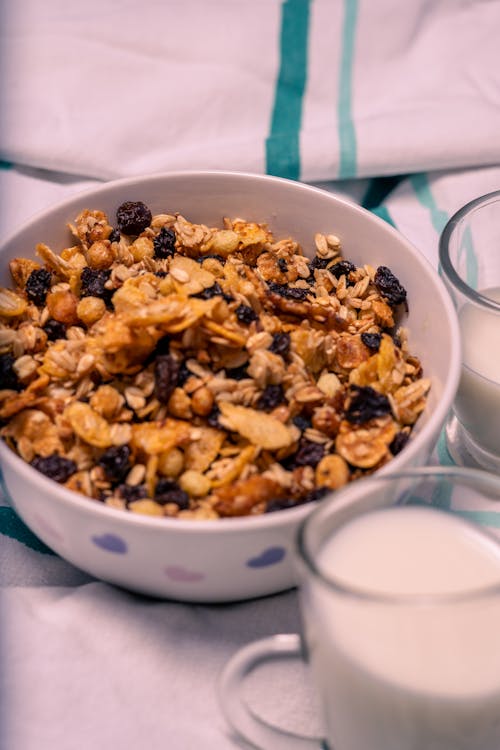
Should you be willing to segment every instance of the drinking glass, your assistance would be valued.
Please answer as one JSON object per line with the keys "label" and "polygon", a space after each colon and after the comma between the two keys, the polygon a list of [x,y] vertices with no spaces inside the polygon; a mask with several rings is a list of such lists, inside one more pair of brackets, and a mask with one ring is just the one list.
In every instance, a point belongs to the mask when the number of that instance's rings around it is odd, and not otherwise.
{"label": "drinking glass", "polygon": [[[357,480],[325,500],[305,519],[298,535],[295,553],[303,634],[280,634],[254,642],[240,649],[230,660],[219,678],[219,701],[227,720],[240,736],[261,750],[369,750],[492,750],[500,747],[500,537],[484,526],[469,521],[470,509],[481,509],[484,518],[500,517],[500,478],[485,471],[458,467],[424,467],[400,473]],[[242,699],[245,677],[263,662],[286,658],[303,658],[309,663],[325,726],[326,738],[301,737],[273,726],[259,718]]]}
{"label": "drinking glass", "polygon": [[445,430],[449,452],[456,464],[483,468],[496,472],[500,472],[500,190],[473,200],[462,208],[449,220],[441,235],[439,251],[440,273],[452,297],[458,314],[463,355],[459,386]]}

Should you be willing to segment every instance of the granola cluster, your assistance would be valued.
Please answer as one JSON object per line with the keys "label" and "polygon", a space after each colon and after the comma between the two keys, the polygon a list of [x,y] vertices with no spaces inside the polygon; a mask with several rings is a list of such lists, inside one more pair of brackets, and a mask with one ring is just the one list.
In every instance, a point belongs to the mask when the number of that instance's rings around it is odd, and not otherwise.
{"label": "granola cluster", "polygon": [[156,516],[204,519],[259,514],[303,504],[383,466],[403,448],[425,404],[430,381],[422,376],[421,362],[409,351],[405,329],[398,327],[398,316],[406,310],[406,292],[388,267],[357,266],[342,257],[339,239],[333,235],[315,235],[315,256],[310,260],[293,238],[275,239],[266,225],[226,217],[220,229],[192,223],[181,215],[155,214],[139,201],[128,201],[118,208],[114,228],[101,210],[84,210],[70,226],[74,243],[57,253],[43,243],[37,246],[38,261],[18,257],[9,264],[14,287],[0,289],[0,435],[31,466],[67,487],[113,507]]}

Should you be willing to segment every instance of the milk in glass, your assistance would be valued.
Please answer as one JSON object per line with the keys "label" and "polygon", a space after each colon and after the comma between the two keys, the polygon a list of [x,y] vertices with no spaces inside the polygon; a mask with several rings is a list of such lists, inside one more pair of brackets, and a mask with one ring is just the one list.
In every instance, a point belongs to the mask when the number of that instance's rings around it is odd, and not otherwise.
{"label": "milk in glass", "polygon": [[[463,362],[459,387],[454,406],[458,419],[472,437],[482,448],[495,454],[500,454],[500,315],[468,302],[459,310],[459,322],[462,336]],[[500,303],[500,287],[481,290],[481,294]]]}
{"label": "milk in glass", "polygon": [[[380,593],[378,600],[341,593],[316,582],[305,589],[303,607],[307,642],[323,705],[329,737],[338,750],[498,750],[500,746],[500,590],[494,595],[477,594],[478,587],[500,586],[500,544],[459,517],[427,506],[388,507],[353,519],[333,535],[320,550],[316,566],[326,576],[354,590]],[[409,595],[420,597],[418,605],[414,602]],[[475,589],[476,596],[461,595]],[[438,603],[427,595],[440,595]]]}

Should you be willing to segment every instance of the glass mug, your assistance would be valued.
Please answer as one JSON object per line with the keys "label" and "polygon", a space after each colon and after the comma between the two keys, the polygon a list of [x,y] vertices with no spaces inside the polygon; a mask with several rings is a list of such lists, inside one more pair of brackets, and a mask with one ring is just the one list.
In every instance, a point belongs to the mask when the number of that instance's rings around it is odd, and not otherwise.
{"label": "glass mug", "polygon": [[440,273],[452,297],[458,314],[463,352],[460,382],[450,417],[445,429],[449,451],[456,464],[500,471],[500,210],[500,190],[473,200],[457,212],[447,223],[440,238],[439,257]]}
{"label": "glass mug", "polygon": [[[454,507],[480,508],[500,515],[500,478],[481,470],[449,467],[423,467],[398,474],[361,479],[336,492],[307,517],[298,533],[296,556],[303,635],[283,634],[257,641],[239,650],[229,661],[220,676],[218,686],[221,710],[237,734],[261,750],[466,750],[495,750],[500,747],[500,537],[463,517],[467,512],[449,512],[439,506],[443,497],[451,498]],[[260,720],[242,700],[244,677],[264,662],[292,656],[308,660],[319,699],[327,735],[324,739],[299,736]]]}

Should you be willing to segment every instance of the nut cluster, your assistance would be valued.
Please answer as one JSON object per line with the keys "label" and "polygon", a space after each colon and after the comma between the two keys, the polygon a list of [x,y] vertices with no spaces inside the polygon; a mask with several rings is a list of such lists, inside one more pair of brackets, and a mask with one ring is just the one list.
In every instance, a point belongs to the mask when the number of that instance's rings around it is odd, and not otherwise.
{"label": "nut cluster", "polygon": [[334,235],[316,234],[314,257],[310,260],[293,238],[275,239],[265,224],[225,218],[220,229],[192,223],[179,214],[153,214],[141,201],[128,201],[118,208],[115,228],[101,210],[84,210],[69,227],[75,242],[57,253],[44,244],[37,245],[38,262],[20,257],[9,264],[14,287],[0,289],[0,420],[2,437],[26,462],[54,480],[109,506],[157,516],[206,519],[259,514],[306,503],[384,465],[403,448],[425,404],[430,381],[422,376],[420,361],[410,353],[405,329],[397,324],[406,306],[406,292],[388,267],[357,266],[341,256],[341,241]]}

